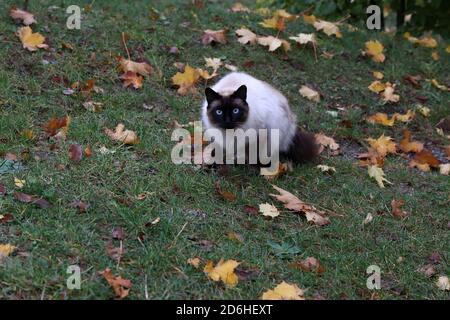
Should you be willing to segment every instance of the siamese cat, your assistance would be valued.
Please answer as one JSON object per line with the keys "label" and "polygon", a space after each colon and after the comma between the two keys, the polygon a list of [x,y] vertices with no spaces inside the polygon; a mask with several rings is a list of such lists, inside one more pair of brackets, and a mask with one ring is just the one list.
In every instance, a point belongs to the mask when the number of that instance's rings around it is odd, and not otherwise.
{"label": "siamese cat", "polygon": [[[278,129],[279,138],[276,142],[279,153],[296,163],[300,163],[312,160],[317,155],[317,148],[313,135],[299,130],[296,123],[296,117],[290,109],[288,101],[284,95],[267,83],[242,72],[232,72],[222,78],[213,86],[205,89],[206,98],[202,104],[201,118],[205,129],[218,129],[222,131],[229,129],[257,129],[267,129],[270,136],[270,129]],[[218,144],[223,146],[219,140]]]}

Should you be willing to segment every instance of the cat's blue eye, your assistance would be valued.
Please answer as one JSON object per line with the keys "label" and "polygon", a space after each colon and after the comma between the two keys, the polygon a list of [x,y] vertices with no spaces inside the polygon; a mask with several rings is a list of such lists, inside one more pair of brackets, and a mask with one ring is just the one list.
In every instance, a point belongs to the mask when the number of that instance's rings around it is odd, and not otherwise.
{"label": "cat's blue eye", "polygon": [[233,111],[234,114],[238,114],[240,110],[238,109],[240,108],[234,108]]}
{"label": "cat's blue eye", "polygon": [[223,114],[223,111],[219,109],[217,109],[216,112],[216,114],[220,116],[221,115]]}

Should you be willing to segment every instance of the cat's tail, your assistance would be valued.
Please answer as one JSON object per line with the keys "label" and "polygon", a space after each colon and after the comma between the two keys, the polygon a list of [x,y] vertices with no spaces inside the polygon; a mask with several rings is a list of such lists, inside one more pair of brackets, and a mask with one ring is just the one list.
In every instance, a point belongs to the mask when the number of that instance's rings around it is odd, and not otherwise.
{"label": "cat's tail", "polygon": [[295,135],[291,142],[290,146],[287,152],[286,151],[286,156],[293,161],[297,163],[302,163],[309,162],[313,160],[317,157],[318,153],[318,146],[315,139],[314,135],[310,133],[302,131],[298,128],[297,129]]}

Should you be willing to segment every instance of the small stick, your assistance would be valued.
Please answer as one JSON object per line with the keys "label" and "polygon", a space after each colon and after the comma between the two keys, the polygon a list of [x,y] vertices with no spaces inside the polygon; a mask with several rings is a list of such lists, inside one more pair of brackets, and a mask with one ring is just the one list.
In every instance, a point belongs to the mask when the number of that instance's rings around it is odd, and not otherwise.
{"label": "small stick", "polygon": [[128,57],[128,60],[131,60],[129,51],[126,44],[125,37],[125,33],[123,32],[121,33],[122,37],[122,41]]}

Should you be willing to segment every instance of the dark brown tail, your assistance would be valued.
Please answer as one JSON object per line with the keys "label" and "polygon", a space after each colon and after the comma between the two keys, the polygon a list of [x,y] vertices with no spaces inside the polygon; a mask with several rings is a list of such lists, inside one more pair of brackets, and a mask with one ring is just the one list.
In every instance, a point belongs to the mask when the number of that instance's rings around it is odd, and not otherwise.
{"label": "dark brown tail", "polygon": [[312,161],[316,157],[318,153],[318,147],[315,140],[314,135],[310,133],[301,131],[298,127],[293,140],[292,141],[286,156],[292,160],[297,163],[303,163]]}

